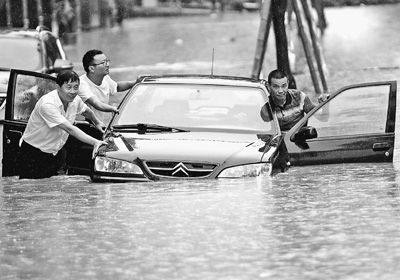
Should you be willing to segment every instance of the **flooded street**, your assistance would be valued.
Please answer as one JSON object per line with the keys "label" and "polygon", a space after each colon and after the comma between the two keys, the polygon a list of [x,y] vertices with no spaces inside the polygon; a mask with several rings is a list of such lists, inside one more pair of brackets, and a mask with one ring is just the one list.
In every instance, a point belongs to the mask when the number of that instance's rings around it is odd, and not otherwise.
{"label": "flooded street", "polygon": [[[400,171],[399,140],[396,141],[394,163],[370,164],[346,164],[304,167],[293,167],[287,172],[271,178],[141,183],[95,184],[86,176],[62,176],[39,180],[19,180],[14,177],[0,179],[0,279],[283,279],[400,279]],[[86,49],[101,48],[111,60],[111,75],[116,79],[136,79],[137,75],[172,73],[210,73],[212,48],[215,48],[214,74],[249,76],[252,68],[259,22],[257,13],[226,14],[222,17],[198,16],[175,18],[138,18],[126,20],[123,27],[84,33],[76,46],[66,46],[66,52],[81,74],[80,60]],[[323,38],[324,50],[329,71],[328,82],[331,91],[352,83],[385,80],[397,80],[400,75],[400,21],[400,4],[370,7],[328,8],[326,14],[329,26]],[[312,93],[311,79],[302,54],[299,50],[296,77],[298,87]],[[269,42],[265,73],[276,67],[273,42]],[[396,133],[398,138],[400,121],[397,117]]]}
{"label": "flooded street", "polygon": [[10,277],[6,279],[235,279],[397,279],[400,274],[398,267],[400,253],[399,216],[400,212],[399,183],[391,164],[367,164],[362,167],[352,164],[309,168],[294,168],[288,173],[272,178],[175,183],[91,184],[86,177],[62,177],[36,181],[26,180],[6,179],[1,198],[1,273]]}

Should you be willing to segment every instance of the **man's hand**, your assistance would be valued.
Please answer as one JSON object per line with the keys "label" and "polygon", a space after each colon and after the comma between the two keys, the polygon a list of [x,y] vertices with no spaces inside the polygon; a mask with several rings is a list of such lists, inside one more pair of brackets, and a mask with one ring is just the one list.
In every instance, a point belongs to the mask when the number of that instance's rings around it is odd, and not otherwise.
{"label": "man's hand", "polygon": [[119,109],[115,106],[113,106],[112,112],[116,114],[119,114]]}
{"label": "man's hand", "polygon": [[103,122],[99,121],[95,126],[97,129],[103,133],[105,132],[105,128],[106,126]]}
{"label": "man's hand", "polygon": [[318,102],[320,103],[324,102],[329,99],[330,95],[326,93],[322,93],[318,98]]}
{"label": "man's hand", "polygon": [[108,143],[104,141],[99,140],[98,139],[94,145],[92,155],[92,159],[94,158],[97,153],[99,148],[101,147],[99,146],[105,145],[109,144]]}

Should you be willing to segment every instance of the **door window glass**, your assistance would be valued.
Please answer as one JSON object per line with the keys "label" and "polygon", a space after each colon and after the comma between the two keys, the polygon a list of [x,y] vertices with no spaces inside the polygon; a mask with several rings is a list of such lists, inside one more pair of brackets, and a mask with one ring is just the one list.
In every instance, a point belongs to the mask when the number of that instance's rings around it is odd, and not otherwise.
{"label": "door window glass", "polygon": [[16,82],[14,102],[13,119],[18,120],[28,121],[30,115],[33,110],[36,103],[40,97],[57,88],[55,81],[43,78],[22,75],[18,75]]}
{"label": "door window glass", "polygon": [[361,87],[348,89],[336,96],[317,111],[309,118],[308,125],[316,128],[319,137],[328,137],[375,133],[384,133],[386,128],[387,112],[389,99],[390,85],[379,85],[375,86]]}

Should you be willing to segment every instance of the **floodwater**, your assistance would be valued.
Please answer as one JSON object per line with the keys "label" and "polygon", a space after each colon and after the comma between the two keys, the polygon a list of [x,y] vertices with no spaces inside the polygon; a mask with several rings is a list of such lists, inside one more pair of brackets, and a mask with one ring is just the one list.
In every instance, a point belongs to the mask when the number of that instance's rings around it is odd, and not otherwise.
{"label": "floodwater", "polygon": [[[39,180],[19,180],[14,177],[0,179],[0,279],[400,279],[400,193],[398,144],[397,140],[394,163],[372,164],[346,164],[304,167],[293,167],[287,172],[271,178],[172,182],[101,184],[92,183],[86,176],[62,176]],[[148,73],[209,73],[212,49],[215,48],[214,73],[250,76],[258,27],[257,13],[243,14],[226,14],[222,17],[140,18],[125,21],[122,29],[97,30],[83,34],[77,47],[68,45],[66,50],[78,68],[81,55],[89,48],[102,48],[112,60],[112,75],[125,79]],[[332,8],[326,10],[329,26],[323,38],[324,51],[329,72],[328,81],[331,90],[352,83],[395,79],[399,78],[400,55],[399,20],[400,5],[368,7]],[[297,49],[296,79],[301,88],[312,93],[312,86],[302,54]],[[273,43],[268,49],[266,72],[274,67]]]}
{"label": "floodwater", "polygon": [[357,165],[340,165],[297,169],[273,178],[165,183],[113,184],[93,184],[85,177],[59,177],[41,181],[6,179],[0,200],[2,210],[0,215],[1,257],[0,270],[5,279],[399,279],[400,243],[399,217],[400,213],[399,182],[391,164],[368,164],[361,168]]}

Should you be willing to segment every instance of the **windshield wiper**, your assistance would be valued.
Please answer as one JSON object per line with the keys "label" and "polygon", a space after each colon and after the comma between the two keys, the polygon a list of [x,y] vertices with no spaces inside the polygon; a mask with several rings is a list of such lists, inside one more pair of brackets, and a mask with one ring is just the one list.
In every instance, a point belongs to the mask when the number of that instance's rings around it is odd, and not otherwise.
{"label": "windshield wiper", "polygon": [[137,132],[138,134],[142,134],[154,132],[189,132],[189,130],[186,130],[174,127],[164,126],[156,124],[137,123],[137,124],[114,125],[111,127],[112,131]]}

